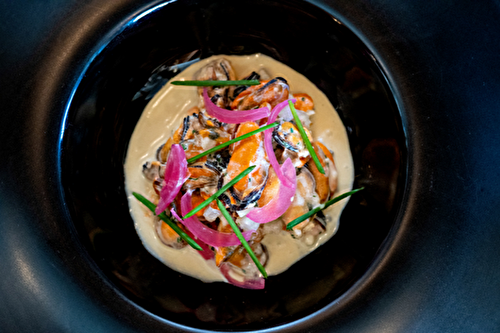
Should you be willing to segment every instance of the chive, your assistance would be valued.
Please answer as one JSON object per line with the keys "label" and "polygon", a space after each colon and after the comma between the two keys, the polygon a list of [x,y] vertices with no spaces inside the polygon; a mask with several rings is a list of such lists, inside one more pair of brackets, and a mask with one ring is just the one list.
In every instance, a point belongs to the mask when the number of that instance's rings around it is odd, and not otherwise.
{"label": "chive", "polygon": [[325,172],[312,146],[301,122],[296,112],[294,105],[291,100],[290,102],[289,100],[289,105],[294,119],[295,121],[300,134],[316,166],[320,173],[325,174]]}
{"label": "chive", "polygon": [[244,238],[241,232],[228,212],[221,201],[217,197],[217,204],[219,209],[234,231],[236,235],[241,242],[244,247],[264,277],[264,279],[268,277],[267,273],[248,243]]}
{"label": "chive", "polygon": [[245,134],[241,136],[226,142],[210,149],[187,160],[188,164],[193,162],[202,157],[212,153],[216,151],[226,147],[236,142],[240,141],[265,130],[275,127],[279,125],[278,123],[273,123],[269,125],[267,125],[258,129]]}
{"label": "chive", "polygon": [[[183,239],[192,247],[197,250],[204,250],[190,237],[175,223],[168,218],[164,212],[163,212],[157,216],[166,223]],[[156,205],[151,202],[146,198],[139,193],[133,192],[134,197],[143,204],[155,214]]]}
{"label": "chive", "polygon": [[247,85],[259,85],[261,82],[258,80],[228,80],[224,81],[212,80],[190,80],[192,81],[186,80],[188,81],[173,81],[170,83],[174,85],[185,86],[224,86]]}
{"label": "chive", "polygon": [[236,183],[251,172],[256,166],[250,166],[230,181],[219,190],[213,195],[196,207],[189,212],[184,216],[181,218],[184,219],[189,218],[195,214],[199,211],[207,206],[214,200]]}
{"label": "chive", "polygon": [[353,195],[355,193],[364,189],[364,187],[362,187],[340,195],[315,208],[310,211],[307,213],[297,218],[290,222],[286,225],[286,230],[292,230],[292,228],[320,211],[349,196]]}

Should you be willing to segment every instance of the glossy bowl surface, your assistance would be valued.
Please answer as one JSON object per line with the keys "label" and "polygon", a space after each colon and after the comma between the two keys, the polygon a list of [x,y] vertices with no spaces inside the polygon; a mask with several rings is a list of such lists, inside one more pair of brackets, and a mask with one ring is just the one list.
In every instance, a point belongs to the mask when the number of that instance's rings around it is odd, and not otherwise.
{"label": "glossy bowl surface", "polygon": [[[62,137],[61,176],[65,199],[80,239],[97,265],[127,298],[155,315],[186,326],[207,329],[262,329],[293,322],[322,308],[342,295],[365,273],[384,243],[400,209],[406,178],[406,141],[398,109],[384,75],[368,49],[352,32],[324,11],[303,2],[289,3],[268,1],[263,3],[243,2],[230,6],[223,2],[213,2],[205,8],[181,3],[162,4],[129,22],[92,61],[78,87],[69,107]],[[206,284],[165,267],[144,249],[134,229],[124,191],[123,165],[128,143],[137,121],[146,105],[167,80],[194,61],[216,54],[252,54],[259,52],[267,54],[304,74],[328,96],[340,114],[347,128],[355,165],[356,180],[354,187],[366,187],[365,192],[352,198],[342,216],[339,232],[332,240],[282,274],[269,278],[264,291],[247,291],[222,283]],[[256,16],[267,22],[278,16],[285,29],[270,25],[240,25],[239,21],[251,22]],[[183,27],[172,34],[172,27]]]}

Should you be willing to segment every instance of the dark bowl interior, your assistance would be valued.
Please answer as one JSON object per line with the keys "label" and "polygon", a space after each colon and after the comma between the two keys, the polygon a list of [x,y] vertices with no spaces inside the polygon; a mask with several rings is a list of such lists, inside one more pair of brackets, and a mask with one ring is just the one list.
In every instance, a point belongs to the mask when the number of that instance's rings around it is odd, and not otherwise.
{"label": "dark bowl interior", "polygon": [[[255,330],[292,322],[315,312],[339,298],[365,273],[379,253],[391,229],[399,226],[396,217],[401,206],[406,179],[406,142],[400,114],[384,75],[366,46],[348,29],[324,11],[305,2],[287,1],[274,1],[204,2],[203,6],[188,1],[161,6],[128,23],[94,59],[78,86],[68,112],[62,140],[61,169],[66,201],[79,239],[102,272],[130,300],[151,313],[167,320],[195,328],[229,330]],[[264,53],[290,66],[306,76],[326,94],[339,113],[347,128],[356,170],[355,187],[366,186],[365,190],[353,196],[342,214],[339,231],[331,240],[281,275],[270,277],[263,291],[242,290],[225,283],[206,284],[169,269],[147,252],[136,234],[125,196],[123,165],[129,139],[144,108],[154,94],[184,63],[217,54],[251,54],[257,52]]]}

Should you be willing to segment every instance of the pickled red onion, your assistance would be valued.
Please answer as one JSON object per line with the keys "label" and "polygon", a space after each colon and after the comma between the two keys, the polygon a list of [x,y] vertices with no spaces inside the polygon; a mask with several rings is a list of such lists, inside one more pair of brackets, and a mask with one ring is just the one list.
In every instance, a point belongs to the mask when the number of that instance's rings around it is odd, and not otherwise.
{"label": "pickled red onion", "polygon": [[274,220],[280,217],[287,210],[291,203],[295,194],[296,188],[296,175],[295,168],[290,158],[287,159],[281,168],[284,177],[292,182],[293,186],[291,187],[287,186],[281,181],[277,196],[274,196],[267,204],[262,207],[256,208],[250,211],[246,216],[251,220],[258,223],[266,223]]}
{"label": "pickled red onion", "polygon": [[214,104],[209,97],[205,87],[203,90],[203,98],[205,106],[207,112],[210,116],[215,118],[222,122],[230,124],[237,124],[242,123],[248,121],[253,121],[268,117],[270,113],[270,109],[266,107],[250,110],[240,111],[223,109]]}
{"label": "pickled red onion", "polygon": [[[268,159],[281,183],[283,185],[289,188],[293,188],[295,192],[296,185],[294,181],[285,177],[282,170],[280,165],[275,156],[272,144],[272,133],[273,129],[269,129],[264,132],[264,146]],[[271,112],[267,121],[267,125],[273,123],[276,119],[281,110],[288,105],[288,101],[291,100],[294,104],[296,101],[296,99],[290,99],[280,103],[275,106]]]}
{"label": "pickled red onion", "polygon": [[267,124],[270,124],[274,122],[279,114],[282,110],[284,108],[287,106],[288,106],[288,101],[292,101],[292,103],[296,103],[296,99],[294,98],[292,99],[288,99],[276,105],[272,110],[270,114],[268,119]]}
{"label": "pickled red onion", "polygon": [[264,289],[265,285],[265,281],[264,278],[260,277],[255,279],[245,279],[244,281],[240,281],[232,277],[230,273],[231,269],[230,264],[225,262],[220,265],[220,270],[223,275],[227,280],[229,283],[241,288],[258,290],[260,289]]}
{"label": "pickled red onion", "polygon": [[[182,220],[172,208],[171,212],[175,218],[188,228],[190,232],[200,240],[208,245],[216,247],[224,247],[240,245],[241,243],[235,234],[225,233],[212,229],[200,222],[195,215],[189,218]],[[189,191],[185,193],[181,199],[181,209],[183,216],[192,210],[191,196],[191,192]],[[249,240],[252,234],[256,230],[250,230],[242,233],[246,241]]]}
{"label": "pickled red onion", "polygon": [[158,204],[155,211],[157,216],[167,209],[167,207],[175,198],[179,192],[183,184],[188,178],[187,162],[185,153],[182,147],[178,144],[173,144],[167,162],[164,177],[163,186],[161,190]]}
{"label": "pickled red onion", "polygon": [[283,171],[281,170],[281,166],[277,160],[276,156],[275,156],[272,144],[272,133],[273,129],[269,129],[264,132],[264,147],[268,158],[271,165],[275,171],[277,176],[282,184],[290,188],[295,187],[295,184],[291,183],[293,182],[283,175]]}

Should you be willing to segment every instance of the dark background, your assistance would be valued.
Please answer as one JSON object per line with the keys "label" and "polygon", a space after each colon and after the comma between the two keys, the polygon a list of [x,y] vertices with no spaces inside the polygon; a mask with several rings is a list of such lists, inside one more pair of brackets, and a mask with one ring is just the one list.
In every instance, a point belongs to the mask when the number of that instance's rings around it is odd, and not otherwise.
{"label": "dark background", "polygon": [[[412,141],[411,189],[407,194],[408,204],[402,213],[400,226],[377,266],[372,267],[351,291],[313,317],[280,328],[285,331],[404,332],[488,332],[500,331],[500,275],[499,168],[498,135],[500,96],[500,51],[500,5],[493,1],[482,1],[480,5],[467,1],[405,1],[396,2],[376,1],[336,1],[312,2],[334,15],[359,36],[382,65],[402,110],[408,136]],[[0,331],[45,332],[131,332],[166,329],[162,321],[137,308],[121,296],[91,263],[85,283],[71,273],[71,267],[80,261],[78,240],[58,223],[68,217],[54,202],[60,195],[55,187],[58,166],[46,162],[59,153],[51,143],[58,140],[60,133],[43,129],[58,128],[61,120],[57,116],[66,106],[85,64],[102,46],[99,42],[116,33],[119,26],[156,2],[152,1],[23,1],[0,2],[0,157],[0,282]],[[61,235],[65,236],[66,247],[61,245]]]}

